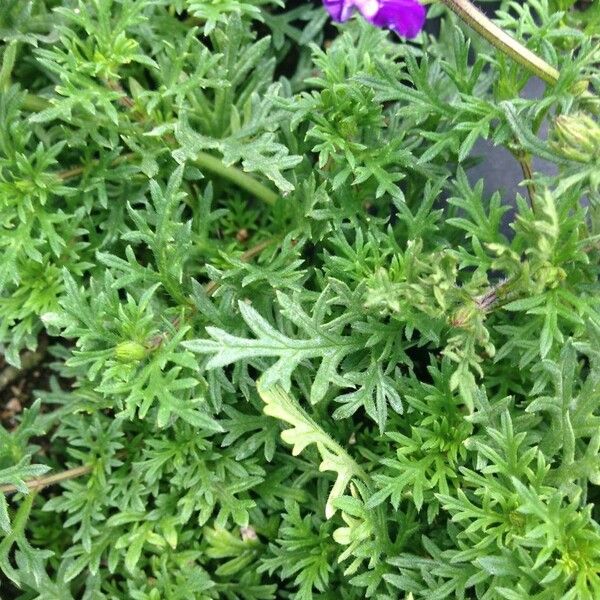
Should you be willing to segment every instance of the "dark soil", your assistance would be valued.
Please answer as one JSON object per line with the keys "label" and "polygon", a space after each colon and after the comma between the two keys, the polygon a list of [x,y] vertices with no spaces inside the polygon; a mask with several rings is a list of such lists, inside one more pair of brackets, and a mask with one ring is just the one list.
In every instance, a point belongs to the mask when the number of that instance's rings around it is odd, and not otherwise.
{"label": "dark soil", "polygon": [[0,424],[9,431],[14,430],[18,423],[18,418],[23,409],[29,407],[35,400],[35,390],[49,390],[49,383],[52,372],[48,364],[43,362],[29,369],[22,370],[13,376],[13,368],[6,363],[0,354],[0,375],[10,375],[11,381],[0,389]]}

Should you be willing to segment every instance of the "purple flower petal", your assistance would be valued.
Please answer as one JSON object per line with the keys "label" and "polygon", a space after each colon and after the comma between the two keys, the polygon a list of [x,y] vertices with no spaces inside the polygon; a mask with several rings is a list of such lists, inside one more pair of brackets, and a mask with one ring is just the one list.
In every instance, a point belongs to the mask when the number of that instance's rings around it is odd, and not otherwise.
{"label": "purple flower petal", "polygon": [[425,23],[426,9],[416,0],[323,0],[324,6],[335,21],[344,21],[349,18],[354,8],[358,9],[366,20],[376,26],[391,29],[403,37],[414,37],[419,33]]}
{"label": "purple flower petal", "polygon": [[323,4],[331,16],[335,21],[344,21],[351,15],[353,3],[346,0],[323,0]]}
{"label": "purple flower petal", "polygon": [[363,13],[366,19],[374,25],[391,29],[401,36],[409,38],[415,37],[422,29],[425,21],[426,13],[426,9],[416,0],[384,0],[379,2],[379,10],[372,16]]}

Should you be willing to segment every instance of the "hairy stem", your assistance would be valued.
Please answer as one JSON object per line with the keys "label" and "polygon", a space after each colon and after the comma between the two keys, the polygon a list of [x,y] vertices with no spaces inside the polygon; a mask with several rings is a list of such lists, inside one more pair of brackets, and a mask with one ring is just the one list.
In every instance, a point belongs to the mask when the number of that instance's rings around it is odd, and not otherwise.
{"label": "hairy stem", "polygon": [[[226,166],[220,159],[205,152],[199,152],[192,162],[201,169],[205,170],[227,181],[248,192],[259,199],[270,205],[275,204],[279,198],[278,194],[248,174],[233,166]],[[34,112],[38,112],[52,106],[47,100],[32,94],[26,94],[22,104],[22,109]],[[83,166],[79,165],[57,173],[61,180],[67,180],[80,176],[84,170]],[[134,154],[127,154],[116,159],[113,164],[119,164],[136,158]],[[129,108],[132,101],[124,95],[123,106]]]}
{"label": "hairy stem", "polygon": [[522,153],[524,154],[515,153],[515,158],[519,163],[526,181],[526,185],[531,205],[534,209],[535,205],[536,188],[533,182],[533,167],[531,157],[529,154]]}
{"label": "hairy stem", "polygon": [[[78,165],[59,172],[56,174],[62,181],[66,181],[81,176],[85,170],[86,166],[84,165]],[[127,154],[124,154],[118,157],[111,163],[111,168],[134,159],[136,157],[132,152]],[[97,159],[88,163],[96,167],[99,163]]]}
{"label": "hairy stem", "polygon": [[222,161],[215,157],[205,152],[198,152],[193,163],[201,169],[204,169],[236,185],[268,204],[271,205],[277,202],[279,195],[246,173],[234,167],[224,165]]}
{"label": "hairy stem", "polygon": [[488,42],[549,84],[556,84],[560,75],[559,71],[532,52],[495,24],[468,0],[440,0],[468,25],[487,40]]}
{"label": "hairy stem", "polygon": [[[91,465],[84,465],[44,477],[36,478],[24,482],[30,491],[38,490],[48,486],[81,476],[90,472],[92,469]],[[9,494],[17,492],[18,488],[14,485],[9,484],[0,486],[0,493]]]}

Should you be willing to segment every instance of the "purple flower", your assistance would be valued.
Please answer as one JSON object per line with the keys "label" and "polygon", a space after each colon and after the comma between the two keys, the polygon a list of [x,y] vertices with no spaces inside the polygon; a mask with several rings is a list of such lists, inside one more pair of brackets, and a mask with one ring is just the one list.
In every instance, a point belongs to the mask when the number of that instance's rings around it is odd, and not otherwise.
{"label": "purple flower", "polygon": [[401,36],[409,38],[415,37],[420,31],[424,25],[426,12],[424,7],[416,0],[323,0],[324,5],[334,20],[339,21],[346,21],[356,7],[366,20],[376,26],[391,29]]}

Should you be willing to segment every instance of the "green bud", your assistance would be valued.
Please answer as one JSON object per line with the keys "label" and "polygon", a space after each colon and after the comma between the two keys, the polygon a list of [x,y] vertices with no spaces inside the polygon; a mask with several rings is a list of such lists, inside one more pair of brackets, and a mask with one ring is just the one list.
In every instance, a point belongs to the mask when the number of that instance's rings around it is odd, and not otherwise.
{"label": "green bud", "polygon": [[142,361],[146,356],[148,352],[146,347],[138,342],[132,341],[128,341],[118,344],[115,348],[115,355],[118,361],[127,363]]}
{"label": "green bud", "polygon": [[554,132],[556,139],[554,143],[554,147],[565,156],[570,159],[582,162],[590,162],[596,159],[600,156],[600,125],[595,121],[586,115],[582,114],[576,114],[571,116],[563,115],[558,117],[555,122]]}
{"label": "green bud", "polygon": [[350,527],[340,527],[333,532],[333,538],[338,544],[343,545],[347,545],[351,543],[352,539],[352,532]]}
{"label": "green bud", "polygon": [[553,289],[557,288],[566,277],[566,273],[563,268],[547,263],[540,267],[536,274],[538,282],[544,286],[542,287]]}
{"label": "green bud", "polygon": [[572,94],[576,96],[580,96],[586,93],[589,89],[590,82],[584,79],[579,81],[574,84],[570,90]]}
{"label": "green bud", "polygon": [[474,306],[463,306],[456,310],[450,321],[453,327],[464,327],[468,325],[471,321],[475,315],[476,309]]}
{"label": "green bud", "polygon": [[358,128],[356,123],[354,119],[348,118],[344,118],[339,124],[339,130],[341,135],[346,139],[351,140],[356,136],[358,132]]}

